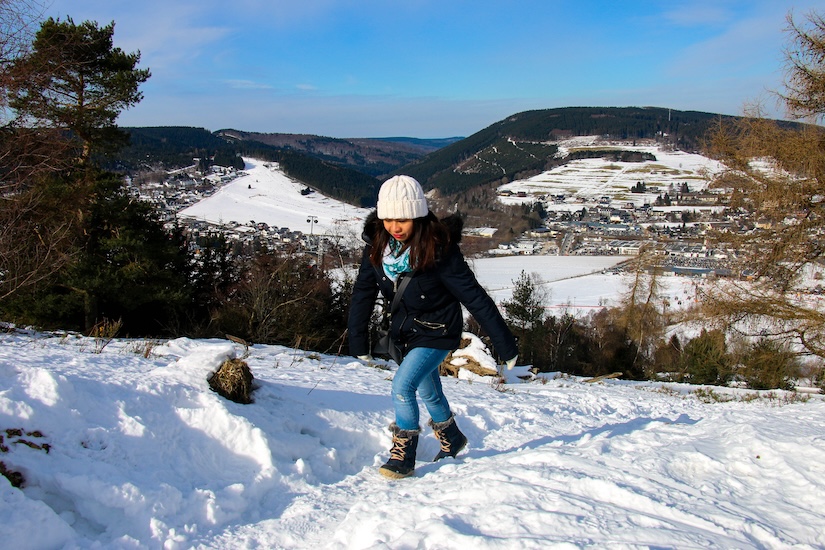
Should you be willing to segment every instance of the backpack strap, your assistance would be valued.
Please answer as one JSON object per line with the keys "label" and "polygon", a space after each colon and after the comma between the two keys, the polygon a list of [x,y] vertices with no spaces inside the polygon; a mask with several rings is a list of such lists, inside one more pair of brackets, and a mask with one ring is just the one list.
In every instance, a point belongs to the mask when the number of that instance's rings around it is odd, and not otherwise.
{"label": "backpack strap", "polygon": [[413,276],[405,273],[400,275],[399,276],[400,282],[397,286],[390,309],[390,314],[395,313],[399,308],[401,299],[406,288]]}
{"label": "backpack strap", "polygon": [[[400,304],[401,298],[412,277],[411,273],[402,273],[396,281],[396,289],[390,306],[387,312],[391,315],[396,312]],[[375,268],[379,275],[379,277],[383,277],[384,275],[376,265]]]}

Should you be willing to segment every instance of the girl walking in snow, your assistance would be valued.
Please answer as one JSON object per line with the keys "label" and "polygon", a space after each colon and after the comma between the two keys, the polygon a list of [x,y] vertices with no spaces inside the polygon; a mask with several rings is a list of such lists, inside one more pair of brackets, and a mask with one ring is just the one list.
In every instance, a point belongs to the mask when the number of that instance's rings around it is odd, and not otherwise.
{"label": "girl walking in snow", "polygon": [[450,351],[458,348],[463,328],[462,303],[492,339],[496,350],[510,369],[515,364],[518,351],[516,342],[494,302],[477,281],[459,249],[463,221],[455,214],[440,220],[430,211],[420,184],[410,176],[394,176],[380,187],[376,211],[366,219],[363,237],[366,244],[353,291],[348,325],[350,352],[363,360],[371,359],[369,323],[379,290],[384,297],[385,304],[394,303],[389,321],[389,334],[400,349],[400,363],[393,379],[392,396],[396,420],[390,425],[393,441],[389,460],[379,469],[382,474],[393,479],[413,475],[420,427],[417,393],[430,415],[429,423],[442,446],[434,460],[454,456],[466,446],[467,440],[458,427],[442,388],[438,368]]}

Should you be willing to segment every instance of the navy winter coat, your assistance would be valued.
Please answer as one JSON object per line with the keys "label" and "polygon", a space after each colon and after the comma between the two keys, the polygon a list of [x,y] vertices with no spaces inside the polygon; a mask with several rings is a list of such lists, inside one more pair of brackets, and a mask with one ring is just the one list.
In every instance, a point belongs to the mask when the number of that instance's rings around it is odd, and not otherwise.
{"label": "navy winter coat", "polygon": [[[398,310],[392,317],[390,331],[394,340],[402,346],[404,353],[415,347],[455,350],[459,347],[463,325],[462,304],[467,308],[491,339],[496,352],[504,361],[518,355],[517,343],[494,302],[478,282],[459,249],[463,221],[457,216],[450,216],[442,220],[450,229],[452,242],[433,268],[425,271],[418,270],[403,276],[412,277],[402,297]],[[366,242],[359,271],[354,285],[348,323],[350,354],[357,356],[370,354],[369,333],[369,322],[379,290],[385,298],[388,308],[394,296],[395,287],[393,281],[386,276],[381,267],[377,268],[370,263],[371,238],[381,221],[374,213],[366,219],[363,237]]]}

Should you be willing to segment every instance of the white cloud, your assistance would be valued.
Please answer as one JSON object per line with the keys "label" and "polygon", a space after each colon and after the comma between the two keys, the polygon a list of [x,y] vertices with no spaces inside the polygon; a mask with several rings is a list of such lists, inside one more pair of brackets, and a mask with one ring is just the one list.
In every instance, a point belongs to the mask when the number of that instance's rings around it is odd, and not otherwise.
{"label": "white cloud", "polygon": [[257,82],[249,80],[233,79],[223,81],[231,88],[236,89],[271,89],[274,87],[268,84]]}

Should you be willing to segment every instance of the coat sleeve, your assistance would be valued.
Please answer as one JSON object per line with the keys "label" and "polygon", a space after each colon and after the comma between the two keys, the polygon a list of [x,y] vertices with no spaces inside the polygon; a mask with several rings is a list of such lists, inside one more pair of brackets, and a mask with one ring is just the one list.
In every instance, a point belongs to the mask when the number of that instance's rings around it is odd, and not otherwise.
{"label": "coat sleeve", "polygon": [[450,293],[463,304],[490,337],[498,355],[505,360],[518,356],[518,348],[515,338],[507,325],[494,301],[479,283],[466,261],[458,246],[454,245],[440,267],[439,271],[441,280]]}
{"label": "coat sleeve", "polygon": [[364,250],[359,270],[353,288],[348,319],[348,335],[350,354],[354,356],[358,356],[370,354],[369,335],[369,322],[374,309],[378,290],[376,272],[369,260],[369,245]]}

